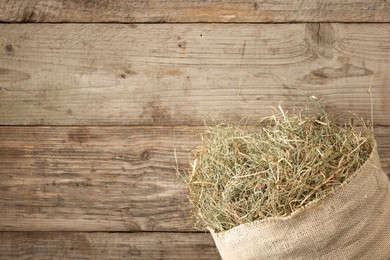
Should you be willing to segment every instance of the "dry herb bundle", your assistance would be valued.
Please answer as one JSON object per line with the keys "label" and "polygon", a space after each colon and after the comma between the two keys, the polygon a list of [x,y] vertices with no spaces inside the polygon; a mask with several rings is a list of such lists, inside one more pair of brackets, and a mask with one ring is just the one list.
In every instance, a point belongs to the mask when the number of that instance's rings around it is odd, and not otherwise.
{"label": "dry herb bundle", "polygon": [[192,152],[193,160],[192,169],[185,173],[183,177],[188,187],[189,197],[193,207],[193,214],[197,221],[197,227],[203,229],[208,227],[218,232],[230,229],[238,225],[268,218],[287,216],[311,202],[322,198],[333,191],[358,169],[368,158],[374,146],[373,131],[364,125],[359,127],[350,125],[339,126],[330,121],[324,111],[317,117],[302,116],[302,112],[291,116],[280,108],[275,115],[268,118],[265,126],[255,128],[221,125],[206,127],[205,133],[201,135],[202,143]]}

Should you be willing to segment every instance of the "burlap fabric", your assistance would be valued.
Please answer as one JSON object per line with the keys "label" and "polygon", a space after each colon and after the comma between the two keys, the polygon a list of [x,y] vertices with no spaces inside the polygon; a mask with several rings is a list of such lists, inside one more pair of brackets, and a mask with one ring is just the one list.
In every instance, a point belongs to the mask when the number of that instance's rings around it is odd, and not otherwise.
{"label": "burlap fabric", "polygon": [[390,181],[381,169],[376,147],[367,161],[342,187],[340,187],[332,194],[321,200],[310,203],[307,207],[294,213],[290,217],[278,218],[272,218],[241,225],[227,231],[216,233],[210,230],[219,251],[224,260],[243,260],[248,259],[281,260],[292,259],[296,260],[321,259],[331,260],[350,259],[364,259],[375,260],[390,259]]}

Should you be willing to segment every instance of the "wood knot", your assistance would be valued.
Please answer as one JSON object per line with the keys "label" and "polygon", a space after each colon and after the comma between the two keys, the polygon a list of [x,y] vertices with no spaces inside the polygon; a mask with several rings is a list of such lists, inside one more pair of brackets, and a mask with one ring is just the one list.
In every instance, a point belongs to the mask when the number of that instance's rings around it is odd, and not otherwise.
{"label": "wood knot", "polygon": [[150,159],[151,158],[151,154],[150,154],[149,150],[144,150],[140,155],[141,160],[146,161]]}
{"label": "wood knot", "polygon": [[178,43],[178,47],[184,49],[186,49],[187,42],[184,40],[180,40]]}
{"label": "wood knot", "polygon": [[360,67],[355,66],[351,64],[345,64],[344,66],[339,68],[325,67],[314,70],[309,74],[303,77],[303,82],[311,84],[325,84],[332,80],[336,79],[352,77],[361,77],[373,75],[373,71],[366,68]]}
{"label": "wood knot", "polygon": [[12,44],[7,44],[5,48],[7,52],[13,52],[14,48],[13,48]]}
{"label": "wood knot", "polygon": [[334,45],[336,41],[336,34],[332,26],[332,25],[324,23],[310,23],[306,25],[306,30],[308,37],[309,43],[313,51],[318,54],[325,57],[329,58],[333,57],[333,53]]}

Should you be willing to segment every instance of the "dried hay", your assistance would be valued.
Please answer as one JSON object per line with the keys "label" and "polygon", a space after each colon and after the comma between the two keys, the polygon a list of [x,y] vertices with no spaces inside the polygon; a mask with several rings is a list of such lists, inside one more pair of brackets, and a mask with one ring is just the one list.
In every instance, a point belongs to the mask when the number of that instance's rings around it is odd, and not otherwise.
{"label": "dried hay", "polygon": [[374,146],[374,138],[372,130],[364,124],[359,127],[352,125],[339,126],[332,122],[323,110],[321,104],[317,102],[320,113],[317,117],[302,116],[302,112],[295,115],[290,115],[279,107],[277,113],[262,122],[267,122],[265,126],[255,128],[226,125],[207,126],[205,133],[201,135],[202,143],[192,151],[193,162],[191,170],[181,175],[187,185],[189,198],[193,207],[192,213],[196,220],[196,227],[200,229],[211,228],[218,232],[228,230],[238,225],[272,217],[287,216],[311,202],[322,198],[333,191],[344,182],[367,160]]}

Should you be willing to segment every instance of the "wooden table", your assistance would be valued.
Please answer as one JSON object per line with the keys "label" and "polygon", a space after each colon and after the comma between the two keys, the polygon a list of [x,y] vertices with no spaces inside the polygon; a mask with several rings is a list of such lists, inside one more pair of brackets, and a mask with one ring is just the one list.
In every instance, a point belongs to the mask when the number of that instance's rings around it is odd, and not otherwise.
{"label": "wooden table", "polygon": [[348,110],[367,120],[373,119],[382,165],[386,172],[390,172],[390,1],[333,0],[257,1],[173,1],[150,0],[116,1],[0,0],[0,51],[0,259],[221,259],[209,234],[195,229],[184,185],[177,176],[175,150],[180,170],[189,169],[189,151],[199,143],[198,133],[202,131],[204,122],[237,121],[245,118],[250,125],[273,112],[271,107],[281,105],[287,110],[300,109],[308,106],[307,97],[314,95],[322,99],[328,110],[347,122],[354,117]]}

